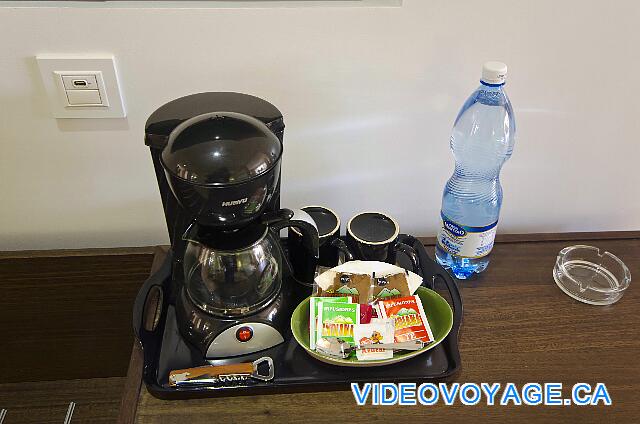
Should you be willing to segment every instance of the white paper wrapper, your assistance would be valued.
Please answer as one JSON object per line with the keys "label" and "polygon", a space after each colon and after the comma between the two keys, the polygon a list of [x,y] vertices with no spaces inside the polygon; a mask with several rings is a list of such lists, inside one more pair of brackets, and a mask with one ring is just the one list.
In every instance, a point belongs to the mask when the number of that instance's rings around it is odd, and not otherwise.
{"label": "white paper wrapper", "polygon": [[[383,262],[373,261],[363,261],[358,260],[354,261],[350,261],[330,269],[319,275],[315,279],[316,283],[323,291],[330,287],[335,278],[336,274],[344,273],[361,274],[371,274],[375,271],[376,277],[383,277],[400,273],[404,273],[405,269],[395,265]],[[410,271],[407,280],[412,295],[422,283],[422,277]]]}
{"label": "white paper wrapper", "polygon": [[[359,324],[354,327],[354,341],[359,348],[364,340],[365,344],[381,343],[393,343],[394,339],[394,319],[379,319],[373,318],[369,324]],[[393,356],[393,349],[380,349],[370,348],[368,349],[357,349],[356,354],[357,360],[374,360],[391,359]],[[373,332],[376,331],[381,338],[373,341]]]}

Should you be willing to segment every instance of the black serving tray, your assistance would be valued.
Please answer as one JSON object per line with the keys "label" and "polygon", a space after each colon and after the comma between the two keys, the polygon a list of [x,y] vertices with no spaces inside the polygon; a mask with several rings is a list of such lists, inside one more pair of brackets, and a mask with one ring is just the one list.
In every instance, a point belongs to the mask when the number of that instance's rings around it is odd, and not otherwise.
{"label": "black serving tray", "polygon": [[275,375],[273,380],[265,382],[252,379],[222,386],[218,385],[191,387],[171,387],[168,383],[169,371],[194,367],[208,364],[197,350],[184,341],[180,334],[176,323],[174,302],[175,294],[171,276],[173,259],[170,251],[160,269],[143,284],[136,298],[133,312],[134,330],[142,345],[144,360],[142,377],[151,395],[165,399],[239,395],[263,393],[303,392],[342,389],[349,388],[348,383],[379,382],[421,382],[448,379],[461,368],[461,360],[458,348],[458,337],[463,315],[463,304],[456,282],[443,268],[428,257],[421,242],[409,235],[400,235],[400,241],[413,246],[417,251],[420,262],[419,274],[423,277],[423,285],[433,289],[436,283],[445,285],[454,314],[452,330],[442,343],[430,350],[411,359],[395,364],[377,367],[349,368],[322,363],[311,357],[297,343],[289,330],[285,336],[285,342],[272,348],[256,353],[208,363],[219,365],[240,362],[250,362],[265,356],[273,358]]}

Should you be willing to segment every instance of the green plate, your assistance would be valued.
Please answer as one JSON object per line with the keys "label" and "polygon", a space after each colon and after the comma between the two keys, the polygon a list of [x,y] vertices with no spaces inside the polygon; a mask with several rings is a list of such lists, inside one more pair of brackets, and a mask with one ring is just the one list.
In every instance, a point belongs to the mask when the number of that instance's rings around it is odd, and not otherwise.
{"label": "green plate", "polygon": [[291,316],[291,327],[294,338],[311,356],[323,362],[336,365],[352,367],[366,367],[388,365],[406,360],[421,354],[437,346],[450,333],[453,323],[453,312],[449,304],[444,298],[434,291],[421,286],[415,293],[421,300],[434,337],[434,341],[418,351],[395,352],[393,358],[382,360],[359,361],[353,356],[347,359],[339,359],[320,354],[310,349],[309,340],[309,298],[307,298],[298,305]]}

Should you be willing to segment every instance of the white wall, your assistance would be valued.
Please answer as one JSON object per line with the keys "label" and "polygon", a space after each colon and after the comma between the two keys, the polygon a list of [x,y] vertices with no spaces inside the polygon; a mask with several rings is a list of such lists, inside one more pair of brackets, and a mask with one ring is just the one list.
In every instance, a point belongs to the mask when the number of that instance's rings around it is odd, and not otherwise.
{"label": "white wall", "polygon": [[[399,219],[403,230],[421,235],[435,234],[442,187],[453,168],[447,140],[458,108],[476,86],[482,62],[490,58],[507,62],[510,70],[507,88],[517,113],[518,135],[513,157],[503,168],[504,202],[499,230],[503,233],[639,229],[640,225],[639,117],[640,77],[639,34],[640,3],[634,0],[591,3],[577,0],[495,1],[491,3],[468,0],[405,0],[401,8],[378,8],[159,9],[147,8],[0,8],[0,250],[148,245],[168,242],[150,157],[142,139],[145,119],[156,107],[173,98],[200,91],[240,91],[266,98],[284,111],[286,124],[283,176],[283,205],[294,207],[310,203],[329,205],[346,218],[364,209],[386,210]],[[114,53],[118,63],[128,115],[126,120],[59,120],[51,119],[33,56],[38,53]]]}

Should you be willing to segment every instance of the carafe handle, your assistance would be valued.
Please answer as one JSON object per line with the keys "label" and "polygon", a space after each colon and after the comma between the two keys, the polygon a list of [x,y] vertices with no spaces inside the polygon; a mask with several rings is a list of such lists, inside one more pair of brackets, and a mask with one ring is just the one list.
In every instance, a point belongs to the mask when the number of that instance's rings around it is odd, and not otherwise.
{"label": "carafe handle", "polygon": [[304,261],[304,264],[296,264],[300,269],[294,269],[291,265],[289,260],[285,257],[294,277],[301,282],[307,284],[312,284],[315,274],[315,270],[319,254],[319,237],[317,227],[314,221],[309,214],[302,210],[298,209],[294,210],[283,209],[270,215],[268,224],[270,229],[278,235],[281,230],[288,227],[295,227],[302,235],[302,247],[306,252],[308,260]]}

